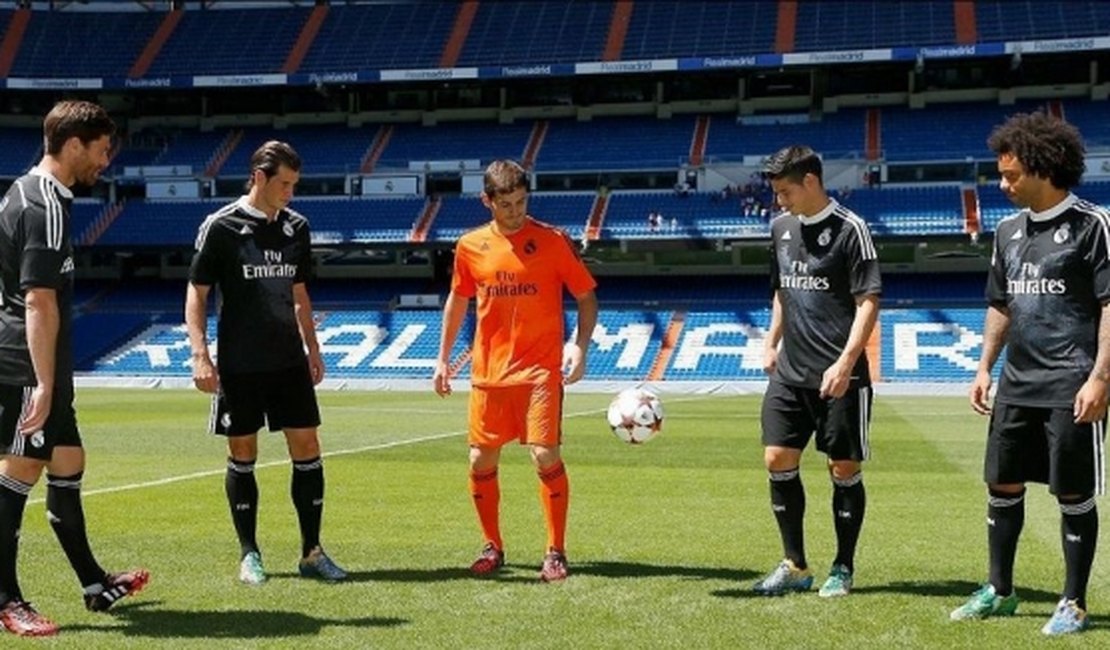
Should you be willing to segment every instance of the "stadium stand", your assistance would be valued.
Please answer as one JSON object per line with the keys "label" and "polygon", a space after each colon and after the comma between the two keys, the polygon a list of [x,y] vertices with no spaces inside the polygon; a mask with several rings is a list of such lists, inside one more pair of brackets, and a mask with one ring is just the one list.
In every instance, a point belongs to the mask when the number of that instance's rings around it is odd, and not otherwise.
{"label": "stadium stand", "polygon": [[538,0],[525,3],[480,3],[458,62],[459,66],[512,65],[600,60],[609,28],[613,7],[613,2],[574,3],[555,0]]}
{"label": "stadium stand", "polygon": [[694,116],[677,116],[668,120],[640,117],[614,117],[596,118],[590,121],[552,120],[536,163],[536,171],[553,171],[611,169],[665,169],[676,168],[688,158],[694,130]]}
{"label": "stadium stand", "polygon": [[32,13],[10,75],[20,77],[79,77],[124,76],[157,28],[162,18],[161,12],[98,13],[94,12],[51,12],[37,11]]}
{"label": "stadium stand", "polygon": [[457,12],[456,3],[425,0],[412,2],[389,2],[355,6],[337,3],[332,3],[322,26],[306,55],[299,71],[322,73],[373,69],[426,68],[438,66],[441,54]]}
{"label": "stadium stand", "polygon": [[[288,8],[222,9],[214,8],[201,11],[186,11],[151,66],[147,76],[266,73],[279,72],[311,9],[303,7]],[[210,19],[209,14],[218,14],[218,19]]]}
{"label": "stadium stand", "polygon": [[1067,2],[1042,2],[1035,0],[978,0],[974,3],[979,42],[1001,42],[1018,38],[1029,39],[1066,38],[1110,34],[1110,4],[1096,0],[1074,0]]}
{"label": "stadium stand", "polygon": [[953,2],[921,2],[917,0],[849,0],[834,2],[798,2],[795,51],[821,51],[876,48],[915,45],[956,44]]}
{"label": "stadium stand", "polygon": [[26,171],[38,161],[42,154],[43,138],[42,129],[4,128],[0,130],[0,176],[17,177]]}
{"label": "stadium stand", "polygon": [[739,3],[723,3],[710,0],[661,0],[637,3],[633,10],[624,46],[622,58],[629,60],[689,56],[730,56],[770,52],[774,51],[774,30],[769,28],[775,24],[778,9],[775,0],[761,0]]}
{"label": "stadium stand", "polygon": [[498,124],[490,122],[446,123],[431,127],[409,124],[395,124],[392,137],[382,154],[376,169],[409,169],[410,162],[480,160],[484,165],[496,158],[521,158],[532,130],[532,123],[528,121],[510,124]]}

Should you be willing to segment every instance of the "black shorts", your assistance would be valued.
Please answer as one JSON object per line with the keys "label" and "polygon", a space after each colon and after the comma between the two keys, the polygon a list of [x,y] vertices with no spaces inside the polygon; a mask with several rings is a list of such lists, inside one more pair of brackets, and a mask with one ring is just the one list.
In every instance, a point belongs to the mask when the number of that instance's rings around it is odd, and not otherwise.
{"label": "black shorts", "polygon": [[213,400],[209,426],[210,432],[231,437],[254,434],[266,423],[270,432],[290,428],[312,428],[320,425],[320,416],[313,383],[307,365],[282,370],[239,374],[229,373],[220,375],[220,388]]}
{"label": "black shorts", "polygon": [[53,449],[60,446],[81,447],[82,443],[77,425],[73,401],[73,394],[71,390],[56,391],[52,397],[50,413],[41,432],[28,436],[18,433],[18,426],[23,417],[23,412],[34,388],[21,386],[0,385],[0,453],[46,461],[51,459]]}
{"label": "black shorts", "polygon": [[836,399],[821,399],[819,389],[790,386],[777,381],[770,381],[762,403],[761,421],[763,446],[778,446],[804,450],[812,436],[816,436],[816,447],[832,460],[846,460],[861,461],[870,457],[869,430],[872,399],[871,386],[852,383],[843,397]]}
{"label": "black shorts", "polygon": [[1063,408],[1027,407],[995,402],[991,416],[984,465],[984,480],[989,484],[1002,484],[1031,482],[1046,483],[1051,493],[1058,495],[1084,495],[1105,492],[1104,444],[1106,418],[1096,423],[1075,424],[1072,407]]}

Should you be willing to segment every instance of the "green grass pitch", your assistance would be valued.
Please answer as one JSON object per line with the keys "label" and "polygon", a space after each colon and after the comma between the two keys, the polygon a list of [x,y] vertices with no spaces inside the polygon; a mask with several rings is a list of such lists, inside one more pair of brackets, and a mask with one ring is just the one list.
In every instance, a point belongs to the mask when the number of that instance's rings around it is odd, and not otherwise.
{"label": "green grass pitch", "polygon": [[[666,396],[666,430],[648,445],[626,446],[609,433],[602,414],[609,396],[572,394],[567,398],[564,448],[572,494],[568,540],[571,576],[564,584],[542,585],[536,578],[545,539],[535,476],[524,448],[506,447],[502,468],[502,519],[509,567],[497,579],[473,580],[465,571],[482,544],[466,487],[465,394],[442,400],[430,393],[321,392],[327,488],[323,539],[328,550],[353,576],[344,584],[326,585],[297,578],[298,536],[289,493],[289,468],[281,435],[263,436],[258,477],[261,493],[259,537],[271,581],[258,588],[236,583],[238,553],[223,493],[223,440],[204,434],[209,400],[195,391],[80,389],[77,410],[89,454],[85,506],[94,549],[109,570],[142,564],[154,574],[148,589],[103,616],[84,612],[75,580],[45,520],[41,481],[27,509],[21,544],[21,579],[25,595],[63,627],[57,639],[25,641],[3,635],[1,646],[87,648],[393,648],[1017,648],[1037,643],[1063,580],[1058,510],[1043,486],[1032,486],[1015,575],[1022,604],[1014,619],[950,624],[948,614],[986,577],[985,495],[980,476],[986,423],[961,398],[884,397],[880,387],[873,411],[871,460],[865,465],[868,511],[857,561],[856,591],[848,598],[828,602],[811,593],[768,599],[749,594],[750,583],[780,560],[780,542],[769,505],[758,430],[759,397]],[[821,456],[810,448],[802,468],[808,496],[807,551],[820,581],[834,553],[829,484]],[[1058,640],[1053,647],[1098,647],[1110,643],[1109,561],[1105,551],[1096,560],[1089,599],[1094,627],[1080,638]]]}

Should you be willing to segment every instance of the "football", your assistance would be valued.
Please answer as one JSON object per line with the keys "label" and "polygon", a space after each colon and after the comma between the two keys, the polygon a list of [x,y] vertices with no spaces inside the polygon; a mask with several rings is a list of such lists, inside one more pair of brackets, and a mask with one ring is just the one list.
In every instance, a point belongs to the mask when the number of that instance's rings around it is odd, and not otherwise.
{"label": "football", "polygon": [[610,403],[607,413],[607,419],[613,433],[622,441],[632,444],[646,443],[661,431],[664,417],[662,402],[657,395],[645,389],[639,388],[630,388],[622,391]]}

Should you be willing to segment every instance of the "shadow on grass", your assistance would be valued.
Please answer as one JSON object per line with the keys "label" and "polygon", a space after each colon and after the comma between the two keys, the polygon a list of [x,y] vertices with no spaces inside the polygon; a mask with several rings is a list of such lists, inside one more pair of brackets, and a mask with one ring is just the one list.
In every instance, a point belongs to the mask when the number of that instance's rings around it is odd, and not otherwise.
{"label": "shadow on grass", "polygon": [[113,620],[126,622],[128,626],[66,625],[66,631],[97,631],[134,637],[167,638],[258,639],[309,636],[317,636],[324,627],[335,626],[358,628],[381,628],[398,627],[409,623],[407,619],[367,617],[352,619],[327,619],[310,616],[298,611],[258,610],[220,611],[194,611],[159,609],[160,601],[117,606],[109,615]]}
{"label": "shadow on grass", "polygon": [[[871,585],[867,584],[855,586],[852,590],[852,594],[862,595],[871,594],[900,594],[933,597],[944,597],[953,599],[953,608],[958,606],[980,587],[981,583],[958,580],[910,582],[904,581]],[[1046,603],[1054,605],[1059,599],[1059,594],[1042,590],[1018,587],[1018,595],[1023,603]],[[712,595],[724,598],[746,598],[761,599],[769,597],[752,591],[748,585],[741,588],[715,591]],[[814,594],[822,578],[816,576]]]}
{"label": "shadow on grass", "polygon": [[[704,580],[730,580],[743,581],[755,578],[758,574],[752,570],[709,567],[667,565],[625,562],[587,562],[576,563],[572,561],[569,566],[571,578],[575,576],[592,576],[610,578],[635,578],[674,577]],[[466,567],[446,567],[429,569],[401,568],[349,572],[348,582],[447,582],[461,580],[532,583],[538,581],[540,562],[537,558],[536,564],[512,563],[506,564],[500,571],[488,576],[474,577]],[[269,573],[270,579],[300,579],[296,573]]]}
{"label": "shadow on grass", "polygon": [[728,568],[670,565],[624,562],[587,562],[580,564],[570,564],[572,575],[587,575],[612,578],[629,578],[674,577],[704,580],[724,580],[743,581],[755,578],[759,574],[753,570]]}

